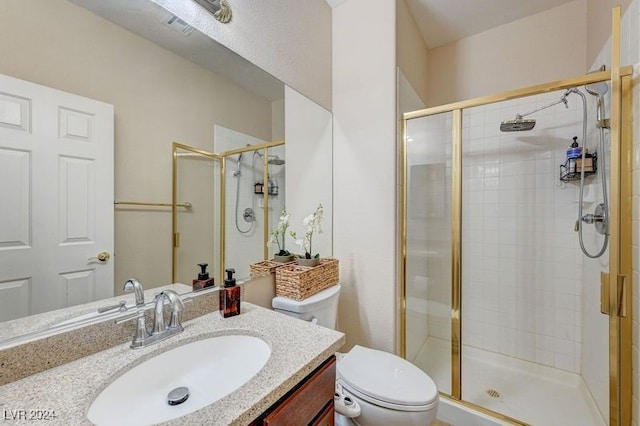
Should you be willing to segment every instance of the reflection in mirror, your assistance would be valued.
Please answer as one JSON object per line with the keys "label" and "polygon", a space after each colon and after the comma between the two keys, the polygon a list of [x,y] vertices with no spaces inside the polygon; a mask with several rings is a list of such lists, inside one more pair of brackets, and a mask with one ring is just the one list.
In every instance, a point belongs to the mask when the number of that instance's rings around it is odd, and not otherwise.
{"label": "reflection in mirror", "polygon": [[[31,0],[3,0],[0,27],[3,34],[19,34],[19,37],[0,37],[0,73],[112,105],[114,110],[114,188],[107,211],[114,213],[112,201],[134,201],[144,205],[118,204],[115,209],[113,240],[110,262],[115,268],[109,294],[121,295],[124,280],[135,275],[149,290],[170,283],[172,264],[171,197],[171,143],[178,141],[212,152],[222,150],[216,144],[217,128],[223,128],[262,141],[291,140],[300,145],[293,152],[273,151],[288,163],[271,167],[268,173],[284,183],[284,169],[300,183],[314,176],[322,185],[326,217],[330,219],[331,165],[331,138],[320,144],[315,136],[305,137],[303,131],[316,112],[331,129],[331,114],[291,89],[287,89],[295,101],[291,110],[285,103],[284,84],[181,21],[150,0]],[[215,265],[218,252],[185,260],[186,275],[183,280],[188,285],[196,275],[195,263],[209,258]],[[303,217],[310,208],[295,204],[296,195],[304,192],[287,185],[286,193],[293,210]],[[305,169],[306,162],[317,162],[327,160],[320,174]],[[317,187],[305,184],[299,188],[312,188],[310,207],[314,208],[318,200]],[[29,278],[28,274],[0,279],[0,290],[10,280]],[[38,314],[27,299],[24,314]],[[194,211],[201,212],[195,198],[187,197],[180,201],[193,202]],[[95,292],[88,301],[108,297]],[[47,203],[44,211],[55,212],[57,207]],[[240,238],[232,251],[243,251]],[[11,261],[0,258],[0,271]],[[326,153],[318,157],[316,146],[322,146]],[[206,167],[192,157],[195,169]],[[331,233],[325,231],[325,239],[330,249]],[[104,248],[96,248],[89,257],[95,257]],[[302,120],[294,133],[289,132],[298,120]],[[238,140],[234,146],[243,146],[250,142]],[[289,173],[290,164],[298,165],[294,173]],[[251,200],[260,211],[258,196]],[[188,209],[180,208],[178,212],[188,216]],[[74,297],[81,293],[71,290],[67,293]],[[288,117],[285,132],[285,106]],[[36,266],[45,260],[37,258]],[[5,142],[0,138],[0,150]]]}
{"label": "reflection in mirror", "polygon": [[222,158],[214,154],[196,150],[191,150],[184,146],[175,146],[174,151],[176,166],[176,194],[177,200],[189,200],[192,205],[191,209],[176,209],[176,231],[179,236],[176,241],[175,256],[175,281],[189,285],[198,278],[201,271],[200,265],[205,264],[206,273],[218,283],[220,275],[219,237],[220,195],[219,177],[221,172]]}
{"label": "reflection in mirror", "polygon": [[[249,264],[273,257],[272,247],[268,245],[269,235],[277,224],[279,214],[285,207],[285,190],[286,186],[284,160],[285,145],[259,149],[243,153],[239,168],[237,161],[235,168],[229,167],[226,174],[227,196],[225,197],[227,204],[227,218],[225,249],[225,267],[233,267],[240,278],[249,276]],[[249,168],[243,164],[245,156],[250,156],[251,160],[247,161]]]}
{"label": "reflection in mirror", "polygon": [[[0,37],[1,64],[0,73],[112,105],[114,112],[115,176],[110,180],[115,183],[115,191],[100,191],[110,200],[105,209],[113,215],[113,200],[156,203],[171,202],[171,141],[178,140],[213,151],[215,141],[214,126],[218,125],[264,140],[273,140],[273,124],[282,112],[274,113],[272,104],[283,102],[283,84],[195,30],[186,35],[165,24],[166,11],[149,0],[103,1],[83,0],[37,0],[31,1],[3,0],[0,26],[4,34],[20,34],[20,37]],[[3,320],[120,294],[123,281],[134,275],[149,288],[167,284],[171,279],[171,208],[164,206],[118,204],[115,209],[115,229],[110,236],[116,247],[96,246],[90,255],[82,255],[83,271],[91,271],[101,265],[87,260],[106,250],[111,253],[109,264],[115,266],[115,277],[107,280],[107,293],[97,291],[87,295],[84,287],[63,289],[70,302],[40,308],[29,299],[30,294],[48,295],[47,291],[18,286],[0,285],[3,291],[10,288],[20,296],[22,309]],[[32,273],[28,271],[9,277],[0,277],[0,283],[20,281],[27,283]],[[7,270],[12,259],[0,257],[0,270]],[[45,212],[57,212],[57,206],[47,203],[40,209]],[[36,269],[46,261],[43,257],[31,261]],[[1,138],[0,145],[6,149],[6,138]],[[52,188],[46,187],[39,190],[51,194]],[[48,281],[60,283],[60,276]],[[3,224],[7,220],[3,209]]]}
{"label": "reflection in mirror", "polygon": [[[265,227],[265,213],[271,218],[284,207],[284,192],[280,193],[280,188],[276,190],[275,185],[282,185],[284,190],[284,164],[274,165],[276,153],[281,153],[280,157],[284,157],[284,145],[267,149],[267,176],[265,180],[264,160],[264,149],[253,149],[249,147],[263,144],[270,141],[261,140],[239,132],[216,126],[216,148],[218,152],[226,152],[246,148],[250,149],[240,153],[225,156],[226,163],[225,170],[225,255],[224,268],[234,268],[238,277],[249,277],[249,265],[265,259],[265,232],[269,232],[270,226]],[[278,102],[273,105],[278,117],[284,117],[281,112],[276,110],[284,104]],[[265,212],[265,196],[268,197],[268,211]]]}
{"label": "reflection in mirror", "polygon": [[[239,147],[229,144],[225,152],[211,153],[174,142],[174,183],[176,187],[175,202],[184,199],[192,199],[189,210],[177,210],[174,225],[175,238],[173,282],[191,283],[205,263],[209,275],[222,283],[225,268],[234,268],[238,277],[249,276],[249,265],[262,260],[269,255],[266,244],[273,225],[272,210],[281,211],[284,207],[284,185],[284,142],[266,142],[226,129],[216,128],[216,141],[239,140],[253,142]],[[270,224],[265,229],[264,223]]]}
{"label": "reflection in mirror", "polygon": [[[332,256],[333,250],[332,242],[333,180],[332,158],[333,154],[333,125],[331,113],[303,96],[293,89],[285,87],[285,109],[286,125],[285,131],[287,143],[286,154],[286,170],[289,177],[286,188],[287,210],[291,215],[290,220],[291,230],[295,230],[300,235],[304,233],[303,219],[315,211],[318,205],[322,204],[324,212],[323,233],[314,237],[314,251],[324,258]],[[286,245],[291,252],[300,253],[300,247],[293,245]]]}

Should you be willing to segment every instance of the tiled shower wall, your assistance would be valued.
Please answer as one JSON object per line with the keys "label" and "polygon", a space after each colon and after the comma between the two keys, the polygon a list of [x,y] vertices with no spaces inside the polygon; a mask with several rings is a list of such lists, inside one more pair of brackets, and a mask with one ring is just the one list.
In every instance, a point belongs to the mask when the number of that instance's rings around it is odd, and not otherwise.
{"label": "tiled shower wall", "polygon": [[[577,237],[573,229],[577,214],[578,186],[562,183],[558,180],[559,166],[565,162],[567,148],[575,135],[582,141],[581,100],[576,94],[569,97],[569,109],[560,104],[536,114],[537,126],[530,132],[502,133],[499,129],[500,122],[558,100],[563,92],[559,92],[469,109],[463,113],[463,276],[463,339],[467,345],[575,372],[580,372],[582,331],[581,300],[582,257],[578,255]],[[408,143],[409,172],[407,302],[409,340],[421,317],[427,317],[428,336],[450,340],[450,268],[451,114],[443,114],[409,122],[408,134],[416,140]]]}
{"label": "tiled shower wall", "polygon": [[499,131],[500,122],[543,106],[559,99],[563,92],[558,92],[469,109],[463,116],[463,323],[463,338],[467,345],[574,372],[580,372],[580,349],[582,333],[581,299],[582,291],[582,257],[578,255],[577,236],[573,229],[577,214],[578,185],[571,183],[560,183],[558,167],[565,162],[567,149],[575,135],[582,144],[581,101],[577,95],[570,95],[568,109],[561,104],[535,114],[536,126],[532,131],[503,133]]}

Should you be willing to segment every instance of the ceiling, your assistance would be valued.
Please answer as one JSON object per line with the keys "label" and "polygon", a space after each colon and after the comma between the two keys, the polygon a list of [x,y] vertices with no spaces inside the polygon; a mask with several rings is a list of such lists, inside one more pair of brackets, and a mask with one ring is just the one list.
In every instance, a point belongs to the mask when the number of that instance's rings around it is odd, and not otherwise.
{"label": "ceiling", "polygon": [[[418,26],[427,47],[432,48],[465,38],[504,24],[559,6],[573,0],[406,0],[410,10]],[[324,0],[332,7],[336,7],[348,0]]]}
{"label": "ceiling", "polygon": [[[253,69],[237,55],[197,31],[193,31],[188,37],[177,36],[175,31],[167,27],[163,22],[172,15],[154,3],[144,0],[69,0],[103,17],[193,61],[208,69],[226,76],[242,86],[261,94],[268,99],[274,100],[282,98],[282,83],[257,68]],[[405,0],[418,26],[427,47],[432,48],[464,38],[516,20],[569,2],[574,0]],[[325,0],[330,7],[335,8],[349,0]]]}
{"label": "ceiling", "polygon": [[[146,0],[68,0],[148,40],[232,81],[238,85],[271,101],[281,100],[284,96],[284,84],[277,79],[199,31],[190,26],[154,2]],[[182,29],[191,29],[191,32],[181,33]],[[168,21],[175,25],[167,25]]]}

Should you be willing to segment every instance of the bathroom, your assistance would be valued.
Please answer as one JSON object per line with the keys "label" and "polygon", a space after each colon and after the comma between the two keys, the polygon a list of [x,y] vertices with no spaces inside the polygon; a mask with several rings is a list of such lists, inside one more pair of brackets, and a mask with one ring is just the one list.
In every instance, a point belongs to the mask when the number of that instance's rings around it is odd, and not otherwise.
{"label": "bathroom", "polygon": [[[400,145],[395,142],[401,130],[399,113],[582,75],[602,64],[610,65],[608,41],[613,3],[598,1],[573,1],[522,20],[427,51],[410,9],[413,3],[351,0],[330,7],[324,2],[278,2],[278,8],[259,9],[243,2],[233,3],[233,25],[215,25],[180,2],[156,1],[188,22],[199,24],[210,36],[279,79],[332,114],[333,138],[329,180],[332,190],[325,217],[334,230],[326,232],[321,251],[341,260],[341,291],[338,329],[346,334],[346,349],[357,344],[400,354],[400,267],[395,255],[400,250],[399,231],[401,179],[399,159]],[[170,200],[170,142],[174,140],[193,145],[198,141],[211,139],[213,128],[194,127],[194,135],[182,136],[162,125],[172,120],[161,115],[152,134],[122,133],[128,141],[143,140],[146,146],[131,142],[116,147],[115,174],[116,200]],[[150,262],[154,259],[171,259],[171,242],[155,229],[171,229],[170,212],[125,211],[116,208],[115,250],[118,254],[114,282],[120,284],[133,274],[150,283],[169,283],[171,262]],[[622,65],[635,65],[638,61],[638,1],[624,5],[622,20]],[[49,78],[46,74],[56,63],[50,55],[38,66],[32,67],[24,79],[78,93],[63,76]],[[279,139],[270,123],[241,123],[239,118],[228,117],[226,127],[267,140]],[[307,198],[295,209],[296,197],[288,197],[287,209],[300,215],[291,221],[298,224],[318,200],[302,190]],[[2,74],[20,75],[13,61],[3,61]],[[289,159],[289,145],[285,151],[287,176],[296,176],[290,168],[301,164]],[[209,114],[224,114],[235,107],[216,106]],[[598,285],[600,267],[589,276]],[[202,78],[194,71],[186,71],[191,80]],[[177,97],[181,88],[164,88]],[[21,26],[14,24],[12,33],[21,34]],[[9,40],[2,53],[12,48]],[[184,272],[190,277],[198,271],[194,270]],[[78,83],[90,87],[95,81]],[[188,105],[180,105],[181,109],[191,111]],[[639,403],[634,395],[634,412]],[[226,167],[236,167],[230,160]]]}

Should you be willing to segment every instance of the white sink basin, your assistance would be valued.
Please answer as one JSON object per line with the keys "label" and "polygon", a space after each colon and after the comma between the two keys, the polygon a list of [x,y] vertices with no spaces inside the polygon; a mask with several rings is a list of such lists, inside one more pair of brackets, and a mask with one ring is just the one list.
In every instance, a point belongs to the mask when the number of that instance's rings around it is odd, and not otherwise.
{"label": "white sink basin", "polygon": [[[183,345],[158,355],[133,368],[118,378],[99,394],[90,407],[87,416],[90,421],[98,425],[148,425],[171,420],[195,411],[215,402],[236,390],[252,378],[263,368],[270,356],[271,350],[263,340],[252,336],[242,335],[229,335],[209,338]],[[167,401],[168,393],[179,387],[187,387],[189,391],[189,399],[178,405],[169,405]]]}

